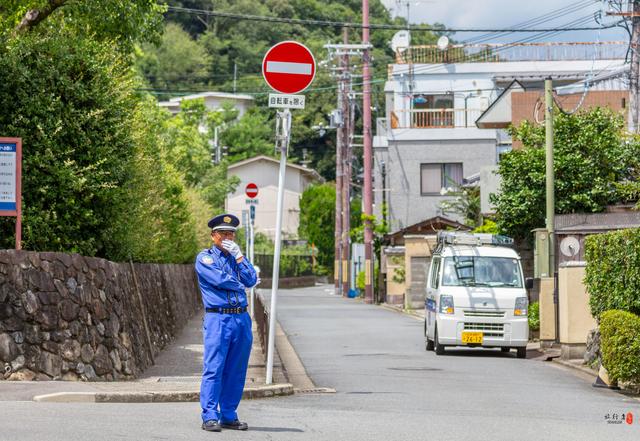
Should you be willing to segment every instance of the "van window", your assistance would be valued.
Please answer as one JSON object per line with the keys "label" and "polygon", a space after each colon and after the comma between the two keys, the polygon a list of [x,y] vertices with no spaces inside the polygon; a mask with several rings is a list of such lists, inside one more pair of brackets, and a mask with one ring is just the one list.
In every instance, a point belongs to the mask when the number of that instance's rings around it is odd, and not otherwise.
{"label": "van window", "polygon": [[520,266],[517,259],[509,258],[492,257],[470,256],[457,256],[444,258],[444,271],[442,284],[448,286],[477,286],[508,287],[523,288]]}
{"label": "van window", "polygon": [[431,268],[430,286],[435,289],[436,288],[438,288],[438,277],[440,266],[441,259],[439,258],[434,258],[433,261]]}

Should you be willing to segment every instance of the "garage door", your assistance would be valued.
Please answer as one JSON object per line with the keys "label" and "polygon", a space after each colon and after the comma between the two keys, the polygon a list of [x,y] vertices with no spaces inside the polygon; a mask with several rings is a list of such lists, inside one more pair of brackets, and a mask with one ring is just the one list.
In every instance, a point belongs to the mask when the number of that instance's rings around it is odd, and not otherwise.
{"label": "garage door", "polygon": [[428,257],[419,257],[415,256],[411,258],[411,277],[409,293],[408,306],[412,308],[423,308],[426,295],[426,289],[427,273],[431,259]]}

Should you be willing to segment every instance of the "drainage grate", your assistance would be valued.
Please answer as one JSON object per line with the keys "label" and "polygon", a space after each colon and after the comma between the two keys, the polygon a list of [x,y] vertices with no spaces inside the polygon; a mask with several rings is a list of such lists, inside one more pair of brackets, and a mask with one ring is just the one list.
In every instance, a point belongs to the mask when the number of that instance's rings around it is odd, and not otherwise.
{"label": "drainage grate", "polygon": [[294,393],[297,394],[319,394],[336,393],[336,390],[331,388],[322,387],[318,387],[316,388],[298,389],[294,389]]}

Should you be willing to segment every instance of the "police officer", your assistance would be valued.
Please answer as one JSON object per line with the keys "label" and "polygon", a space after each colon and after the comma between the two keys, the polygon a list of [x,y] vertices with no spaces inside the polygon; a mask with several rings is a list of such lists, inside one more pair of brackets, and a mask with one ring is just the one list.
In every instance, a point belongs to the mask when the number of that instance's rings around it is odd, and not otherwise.
{"label": "police officer", "polygon": [[208,431],[219,432],[223,428],[239,430],[248,430],[248,425],[238,420],[236,410],[242,397],[249,358],[253,340],[250,317],[247,311],[247,302],[245,289],[254,286],[257,280],[255,271],[251,263],[243,257],[239,246],[234,242],[236,229],[239,224],[238,218],[230,214],[223,214],[213,218],[208,222],[213,242],[212,248],[202,251],[197,257],[195,267],[206,313],[203,322],[204,358],[200,397],[203,424],[201,428]]}

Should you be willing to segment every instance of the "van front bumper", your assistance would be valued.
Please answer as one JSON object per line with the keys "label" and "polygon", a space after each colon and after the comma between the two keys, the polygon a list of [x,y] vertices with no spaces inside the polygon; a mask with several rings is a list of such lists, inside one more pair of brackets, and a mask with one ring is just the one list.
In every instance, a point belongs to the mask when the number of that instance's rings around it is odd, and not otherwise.
{"label": "van front bumper", "polygon": [[[489,347],[526,347],[529,339],[529,334],[528,321],[527,317],[514,317],[514,316],[502,318],[484,317],[461,317],[454,315],[438,314],[437,319],[438,339],[440,344],[452,346]],[[462,337],[463,332],[482,332],[483,335],[482,344],[469,344],[463,343]]]}

